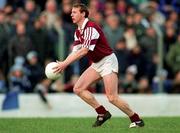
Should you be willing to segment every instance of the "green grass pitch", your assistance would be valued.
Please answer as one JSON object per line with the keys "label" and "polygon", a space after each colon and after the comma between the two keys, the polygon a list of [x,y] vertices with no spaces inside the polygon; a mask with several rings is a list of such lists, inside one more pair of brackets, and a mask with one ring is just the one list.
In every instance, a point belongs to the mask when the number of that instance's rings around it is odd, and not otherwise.
{"label": "green grass pitch", "polygon": [[139,128],[129,129],[128,127],[130,123],[128,119],[119,117],[115,117],[110,120],[106,122],[103,126],[96,128],[92,128],[91,126],[95,119],[96,118],[0,118],[0,133],[180,133],[180,117],[145,117],[144,119],[145,123],[145,127],[141,128]]}

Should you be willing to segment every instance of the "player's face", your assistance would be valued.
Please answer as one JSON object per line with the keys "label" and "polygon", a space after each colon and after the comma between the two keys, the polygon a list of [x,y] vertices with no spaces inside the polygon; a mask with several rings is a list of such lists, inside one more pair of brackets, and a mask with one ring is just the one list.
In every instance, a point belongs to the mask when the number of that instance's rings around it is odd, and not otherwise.
{"label": "player's face", "polygon": [[72,8],[71,16],[72,18],[73,23],[77,23],[76,24],[80,22],[82,19],[83,17],[84,19],[84,14],[80,12],[80,8]]}

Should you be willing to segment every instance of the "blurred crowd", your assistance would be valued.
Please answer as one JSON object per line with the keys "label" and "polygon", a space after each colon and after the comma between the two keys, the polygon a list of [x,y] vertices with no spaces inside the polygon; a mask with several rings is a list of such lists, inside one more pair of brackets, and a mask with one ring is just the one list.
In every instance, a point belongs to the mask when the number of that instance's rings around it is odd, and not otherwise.
{"label": "blurred crowd", "polygon": [[[74,31],[76,27],[72,22],[70,17],[72,4],[75,2],[83,2],[88,5],[90,13],[89,18],[99,24],[102,28],[106,36],[111,47],[117,56],[119,64],[119,93],[158,93],[160,89],[158,84],[161,80],[163,87],[163,92],[168,93],[180,93],[180,0],[90,0],[88,1],[72,0],[2,0],[0,2],[0,93],[4,93],[13,90],[18,90],[24,93],[38,92],[43,94],[51,92],[72,92],[73,85],[77,81],[79,76],[90,64],[87,58],[83,58],[69,66],[61,78],[54,81],[47,79],[44,73],[44,69],[47,63],[58,60],[63,60],[71,51],[74,38]],[[89,90],[95,93],[104,93],[103,84],[99,82],[89,87]],[[162,60],[163,68],[159,70],[158,65]],[[161,50],[162,57],[158,54]]]}

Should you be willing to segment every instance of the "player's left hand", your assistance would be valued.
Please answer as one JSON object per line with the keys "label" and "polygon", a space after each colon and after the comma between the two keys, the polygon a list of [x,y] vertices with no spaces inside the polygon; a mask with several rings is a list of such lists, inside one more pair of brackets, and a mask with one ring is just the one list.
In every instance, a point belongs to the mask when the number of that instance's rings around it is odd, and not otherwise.
{"label": "player's left hand", "polygon": [[56,73],[60,73],[67,67],[65,63],[64,62],[56,61],[58,65],[53,68],[54,71],[52,72]]}

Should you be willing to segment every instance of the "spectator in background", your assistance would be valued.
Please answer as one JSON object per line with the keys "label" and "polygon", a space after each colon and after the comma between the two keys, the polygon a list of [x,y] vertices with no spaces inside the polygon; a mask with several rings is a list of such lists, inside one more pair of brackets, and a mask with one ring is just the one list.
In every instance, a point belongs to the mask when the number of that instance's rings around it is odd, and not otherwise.
{"label": "spectator in background", "polygon": [[119,18],[117,15],[114,14],[112,15],[107,16],[106,21],[106,23],[103,29],[105,35],[112,49],[114,49],[116,44],[117,43],[119,39],[123,37],[123,31],[124,29],[120,26],[119,21],[120,23]]}
{"label": "spectator in background", "polygon": [[129,51],[128,51],[126,46],[126,42],[125,38],[121,38],[123,39],[120,39],[117,43],[115,47],[115,53],[117,57],[119,66],[119,73],[120,79],[123,79],[125,75],[126,70],[129,64],[129,60],[128,59],[129,55]]}
{"label": "spectator in background", "polygon": [[59,48],[64,52],[59,52],[57,53],[58,57],[61,57],[61,60],[64,56],[58,54],[64,53],[65,57],[66,56],[69,54],[70,46],[73,43],[74,35],[75,26],[72,23],[71,15],[69,14],[71,14],[72,4],[75,1],[69,0],[62,0],[60,7],[60,13],[61,11],[60,17],[58,17],[55,23],[56,30],[58,34],[58,45],[63,47],[65,48]]}
{"label": "spectator in background", "polygon": [[44,64],[45,59],[49,57],[50,56],[50,52],[52,48],[50,44],[50,42],[48,36],[48,32],[46,28],[45,27],[45,23],[43,19],[43,17],[42,15],[39,19],[35,20],[32,31],[30,35],[30,36],[32,43],[34,46],[35,51],[37,52],[39,57],[39,61],[41,65],[45,65]]}
{"label": "spectator in background", "polygon": [[55,0],[47,0],[46,5],[46,9],[40,14],[44,16],[45,16],[46,20],[46,28],[48,29],[52,29],[54,27],[54,23],[57,19],[59,14],[58,15],[57,4]]}
{"label": "spectator in background", "polygon": [[172,11],[168,16],[164,26],[163,25],[164,30],[163,28],[164,33],[164,37],[165,49],[167,53],[168,51],[169,50],[171,45],[172,45],[176,42],[177,34],[179,30],[179,26],[177,25],[179,25],[178,14],[174,11]]}
{"label": "spectator in background", "polygon": [[133,17],[133,25],[134,23],[133,27],[134,27],[137,39],[138,41],[145,33],[145,29],[146,31],[145,27],[142,22],[143,21],[143,17],[142,13],[138,12],[136,12]]}
{"label": "spectator in background", "polygon": [[115,7],[115,3],[112,1],[106,1],[104,6],[104,10],[103,14],[106,18],[107,17],[116,13]]}
{"label": "spectator in background", "polygon": [[138,89],[138,93],[140,93],[147,94],[152,92],[149,82],[148,78],[144,76],[143,76],[139,79],[137,87]]}
{"label": "spectator in background", "polygon": [[7,23],[6,22],[6,15],[4,11],[0,11],[0,63],[1,61],[0,65],[0,69],[2,69],[2,73],[5,74],[7,74],[8,57],[7,57],[8,55],[7,54],[8,40],[10,35],[9,31],[9,27]]}
{"label": "spectator in background", "polygon": [[169,20],[171,21],[173,25],[172,24],[172,28],[176,30],[177,33],[180,29],[180,27],[178,26],[180,23],[179,17],[180,17],[178,13],[174,11],[170,12],[170,13],[166,21]]}
{"label": "spectator in background", "polygon": [[7,0],[7,5],[12,5],[14,12],[17,8],[21,7],[22,8],[24,6],[25,2],[25,0]]}
{"label": "spectator in background", "polygon": [[123,0],[118,0],[117,2],[116,9],[118,14],[123,16],[124,14],[125,16],[127,12],[127,8],[128,4],[127,6],[127,1]]}
{"label": "spectator in background", "polygon": [[25,68],[24,69],[25,62],[25,58],[21,56],[16,56],[14,60],[14,64],[18,65],[23,66],[23,69],[26,74],[27,74],[27,72]]}
{"label": "spectator in background", "polygon": [[141,47],[138,45],[137,45],[130,51],[128,59],[129,65],[136,65],[138,73],[137,72],[136,77],[138,80],[141,76],[145,75],[145,73],[147,69],[147,60],[143,52],[142,51]]}
{"label": "spectator in background", "polygon": [[130,0],[132,4],[136,5],[137,6],[138,6],[147,2],[149,1],[147,0]]}
{"label": "spectator in background", "polygon": [[149,7],[151,10],[152,15],[153,17],[153,21],[160,26],[162,26],[163,25],[165,21],[165,17],[163,13],[162,13],[158,10],[159,6],[160,5],[156,2],[158,1],[150,1],[149,3]]}
{"label": "spectator in background", "polygon": [[44,73],[44,70],[40,64],[38,60],[38,55],[36,51],[32,51],[28,52],[28,53],[26,57],[27,57],[27,64],[26,62],[25,66],[28,72],[28,76],[27,74],[29,81],[30,79],[31,85],[31,90],[30,88],[29,92],[34,92],[34,88],[39,81],[39,79],[41,79]]}
{"label": "spectator in background", "polygon": [[25,26],[23,23],[18,23],[16,26],[16,34],[9,40],[8,49],[8,55],[10,60],[9,63],[10,67],[13,63],[13,59],[14,60],[16,56],[21,56],[25,57],[27,53],[33,49],[33,46],[29,37],[28,35],[27,37]]}
{"label": "spectator in background", "polygon": [[100,26],[103,27],[104,25],[104,21],[103,14],[99,11],[97,11],[94,15],[89,18],[91,19]]}
{"label": "spectator in background", "polygon": [[61,9],[62,9],[61,13],[61,17],[64,22],[70,24],[72,24],[71,14],[72,4],[73,3],[72,0],[62,0],[62,2]]}
{"label": "spectator in background", "polygon": [[126,27],[126,29],[124,33],[124,36],[126,40],[127,48],[129,50],[131,50],[138,44],[136,36],[135,31],[133,27]]}
{"label": "spectator in background", "polygon": [[123,17],[126,17],[128,13],[129,16],[130,15],[134,15],[135,14],[137,9],[132,5],[130,3],[127,7],[127,11],[126,16]]}
{"label": "spectator in background", "polygon": [[125,18],[125,27],[133,27],[134,25],[133,15],[127,15]]}
{"label": "spectator in background", "polygon": [[149,61],[151,60],[154,53],[157,53],[157,48],[158,44],[157,35],[153,27],[150,27],[146,29],[146,34],[142,36],[139,42],[140,47],[141,46],[143,53],[145,53],[145,56],[148,60]]}
{"label": "spectator in background", "polygon": [[180,71],[178,71],[175,75],[175,77],[173,81],[171,93],[180,93]]}
{"label": "spectator in background", "polygon": [[167,19],[163,26],[163,29],[162,29],[164,33],[166,29],[169,28],[175,28],[174,22],[170,19]]}
{"label": "spectator in background", "polygon": [[64,38],[65,40],[65,31],[63,27],[63,24],[61,23],[63,23],[61,18],[59,16],[55,22],[55,27],[54,27],[56,31],[58,36],[58,40],[55,46],[55,51],[54,49],[57,58],[60,60],[63,60],[65,57],[65,50],[67,49],[65,43]]}
{"label": "spectator in background", "polygon": [[151,61],[147,63],[147,71],[145,73],[147,74],[145,74],[148,78],[149,79],[149,83],[151,84],[153,79],[155,76],[157,72],[159,60],[160,60],[159,55],[156,53],[155,52],[152,56],[152,59],[149,60]]}
{"label": "spectator in background", "polygon": [[136,74],[138,73],[137,68],[137,66],[136,65],[132,65],[130,66],[126,69],[126,71],[125,78],[121,81],[120,82],[120,87],[119,91],[123,93],[137,93],[138,89],[137,91],[137,82],[135,78]]}
{"label": "spectator in background", "polygon": [[102,23],[99,21],[103,21],[103,14],[102,13],[104,9],[104,2],[102,2],[98,0],[90,0],[88,6],[89,4],[89,18],[93,19],[93,20],[101,26],[102,26]]}
{"label": "spectator in background", "polygon": [[149,1],[141,5],[140,6],[139,10],[143,13],[145,17],[146,17],[150,20],[151,18],[151,22],[153,19],[153,23],[158,24],[156,25],[161,26],[163,25],[165,21],[165,17],[164,14],[163,14],[158,10],[159,4],[156,2],[158,1],[152,0],[150,1]]}
{"label": "spectator in background", "polygon": [[166,57],[167,64],[168,64],[173,71],[174,75],[176,73],[180,70],[180,33],[179,33],[176,43],[170,47],[170,49],[167,54]]}
{"label": "spectator in background", "polygon": [[[153,93],[157,93],[161,91],[163,92],[170,93],[172,88],[172,81],[167,78],[168,77],[168,73],[164,68],[162,71],[161,69],[153,79],[152,84],[152,91]],[[162,89],[164,90],[160,90],[159,85],[160,79],[162,82]]]}
{"label": "spectator in background", "polygon": [[47,29],[49,44],[47,45],[49,46],[48,49],[48,56],[54,58],[52,59],[57,59],[56,54],[56,50],[55,52],[56,46],[56,45],[58,42],[58,34],[56,30],[56,22],[58,21],[59,17],[58,9],[57,4],[55,0],[47,0],[46,4],[46,8],[45,9],[41,14],[41,19],[44,19],[45,24],[45,28]]}
{"label": "spectator in background", "polygon": [[41,11],[44,10],[46,2],[48,1],[46,0],[35,0],[36,4],[40,6]]}
{"label": "spectator in background", "polygon": [[25,5],[25,10],[27,13],[28,14],[30,23],[33,24],[34,22],[38,17],[40,13],[40,9],[38,5],[37,6],[34,0],[26,0]]}
{"label": "spectator in background", "polygon": [[27,36],[30,36],[28,35],[32,32],[33,26],[31,22],[30,22],[28,13],[23,9],[22,8],[18,8],[18,10],[15,15],[16,19],[16,24],[19,23],[23,23],[25,25],[26,31]]}
{"label": "spectator in background", "polygon": [[161,11],[165,14],[167,14],[173,10],[179,13],[180,13],[180,1],[178,0],[170,0],[172,1],[166,0],[159,0],[159,6],[161,7],[159,7]]}
{"label": "spectator in background", "polygon": [[11,5],[6,5],[3,10],[4,14],[4,20],[3,20],[6,26],[3,27],[6,27],[8,35],[7,34],[8,38],[10,35],[11,37],[15,34],[15,30],[16,18],[15,20],[13,10]]}
{"label": "spectator in background", "polygon": [[167,53],[171,46],[172,45],[176,42],[176,37],[177,39],[175,29],[172,27],[168,28],[166,28],[164,35],[164,43],[165,53]]}
{"label": "spectator in background", "polygon": [[30,88],[31,88],[31,84],[27,77],[26,72],[25,74],[24,67],[22,65],[18,64],[14,64],[10,69],[9,77],[8,82],[9,80],[9,87],[10,91],[17,90],[20,92],[29,92]]}

